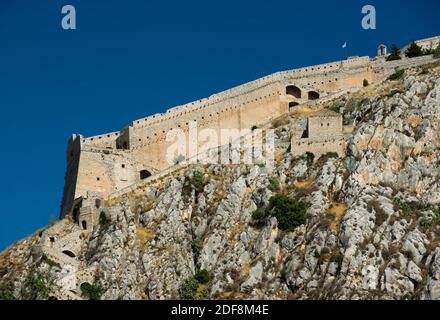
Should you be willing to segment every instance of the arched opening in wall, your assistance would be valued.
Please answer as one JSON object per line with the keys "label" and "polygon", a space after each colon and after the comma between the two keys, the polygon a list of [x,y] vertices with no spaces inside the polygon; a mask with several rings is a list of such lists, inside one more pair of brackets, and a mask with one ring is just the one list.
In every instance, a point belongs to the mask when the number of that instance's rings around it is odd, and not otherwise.
{"label": "arched opening in wall", "polygon": [[150,171],[146,170],[142,170],[141,172],[140,170],[140,179],[142,180],[146,179],[152,175]]}
{"label": "arched opening in wall", "polygon": [[308,99],[311,100],[315,100],[319,99],[320,96],[318,92],[314,91],[309,91],[308,94]]}
{"label": "arched opening in wall", "polygon": [[62,253],[72,258],[75,258],[76,257],[74,253],[68,250],[64,250]]}
{"label": "arched opening in wall", "polygon": [[87,222],[83,220],[81,223],[83,230],[87,230]]}
{"label": "arched opening in wall", "polygon": [[297,87],[293,85],[291,85],[286,87],[286,94],[289,95],[293,96],[297,98],[301,98],[301,90]]}
{"label": "arched opening in wall", "polygon": [[294,107],[299,105],[299,103],[297,102],[290,102],[289,105],[289,110],[290,110]]}

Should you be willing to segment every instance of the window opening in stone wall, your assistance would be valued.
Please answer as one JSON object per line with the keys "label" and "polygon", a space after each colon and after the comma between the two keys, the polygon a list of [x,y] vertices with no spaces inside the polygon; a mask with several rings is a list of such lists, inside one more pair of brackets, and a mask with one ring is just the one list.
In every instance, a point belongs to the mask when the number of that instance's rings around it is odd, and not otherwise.
{"label": "window opening in stone wall", "polygon": [[152,175],[148,170],[143,170],[141,171],[140,172],[140,179],[142,180],[146,179]]}
{"label": "window opening in stone wall", "polygon": [[308,99],[311,100],[315,100],[319,99],[320,95],[315,91],[309,91],[308,94]]}
{"label": "window opening in stone wall", "polygon": [[293,96],[297,98],[301,98],[301,90],[297,87],[293,85],[291,85],[286,87],[286,94],[289,95]]}

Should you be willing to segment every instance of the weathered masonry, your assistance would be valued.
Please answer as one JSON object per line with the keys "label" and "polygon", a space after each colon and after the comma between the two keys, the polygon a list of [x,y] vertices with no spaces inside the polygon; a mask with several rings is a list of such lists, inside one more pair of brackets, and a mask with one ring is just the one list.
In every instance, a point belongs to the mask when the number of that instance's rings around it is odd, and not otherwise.
{"label": "weathered masonry", "polygon": [[308,152],[313,153],[317,159],[322,155],[331,152],[335,152],[340,156],[344,156],[345,144],[343,130],[343,122],[342,115],[332,111],[325,109],[309,115],[306,121],[305,126],[296,130],[292,136],[291,143],[291,153],[295,156],[300,156]]}
{"label": "weathered masonry", "polygon": [[[401,66],[427,63],[432,57],[405,59],[395,62],[385,62],[384,56],[371,59],[367,56],[350,58],[340,61],[276,73],[213,95],[203,99],[172,108],[163,113],[136,120],[120,131],[87,138],[80,135],[72,135],[69,141],[67,151],[67,168],[61,212],[61,218],[72,213],[77,199],[88,199],[93,195],[99,195],[103,199],[107,199],[110,195],[166,170],[172,166],[166,159],[167,148],[175,141],[166,141],[166,135],[172,129],[179,129],[187,133],[192,122],[196,121],[198,129],[210,128],[219,133],[221,129],[246,129],[266,123],[288,112],[291,108],[306,103],[310,104],[350,89],[362,87],[365,79],[371,84],[382,80]],[[321,131],[314,132],[312,125],[309,134],[317,139]],[[84,224],[93,223],[92,213]],[[310,119],[311,125],[315,120]],[[340,143],[327,141],[326,143]]]}

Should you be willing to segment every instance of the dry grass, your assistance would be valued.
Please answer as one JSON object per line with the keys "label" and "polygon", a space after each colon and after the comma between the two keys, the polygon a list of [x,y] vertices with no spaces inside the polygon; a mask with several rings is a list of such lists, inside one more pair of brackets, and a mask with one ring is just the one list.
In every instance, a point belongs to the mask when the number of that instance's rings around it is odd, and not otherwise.
{"label": "dry grass", "polygon": [[308,189],[312,187],[315,181],[315,179],[313,178],[309,178],[307,179],[302,181],[298,181],[294,184],[297,189]]}
{"label": "dry grass", "polygon": [[282,152],[278,151],[277,153],[276,151],[275,157],[275,161],[279,162],[283,160],[285,156],[284,152]]}
{"label": "dry grass", "polygon": [[248,264],[244,264],[242,267],[242,272],[246,274],[249,274],[250,270],[250,265]]}
{"label": "dry grass", "polygon": [[328,214],[332,216],[333,218],[331,222],[330,223],[330,228],[335,231],[337,232],[339,230],[339,226],[341,222],[342,218],[343,218],[348,208],[346,204],[345,203],[341,203],[333,202],[328,210]]}
{"label": "dry grass", "polygon": [[152,240],[155,236],[155,231],[151,229],[146,228],[140,225],[137,225],[136,228],[136,238],[141,248],[141,250],[143,250],[148,242]]}
{"label": "dry grass", "polygon": [[302,107],[304,108],[300,108],[295,111],[295,114],[302,115],[308,115],[318,112],[316,111],[320,111],[318,109],[314,109],[307,107]]}

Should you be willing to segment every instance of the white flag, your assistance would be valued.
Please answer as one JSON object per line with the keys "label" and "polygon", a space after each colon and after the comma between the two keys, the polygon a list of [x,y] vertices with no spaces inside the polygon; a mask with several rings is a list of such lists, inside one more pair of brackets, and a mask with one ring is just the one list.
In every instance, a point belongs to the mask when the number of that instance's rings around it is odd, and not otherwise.
{"label": "white flag", "polygon": [[347,47],[347,43],[345,42],[342,46],[342,48],[346,48]]}

